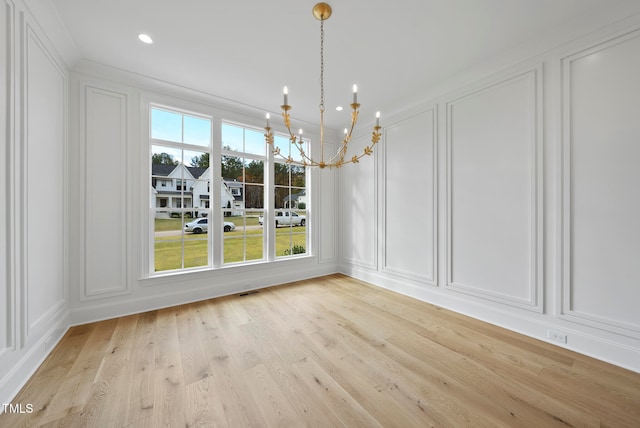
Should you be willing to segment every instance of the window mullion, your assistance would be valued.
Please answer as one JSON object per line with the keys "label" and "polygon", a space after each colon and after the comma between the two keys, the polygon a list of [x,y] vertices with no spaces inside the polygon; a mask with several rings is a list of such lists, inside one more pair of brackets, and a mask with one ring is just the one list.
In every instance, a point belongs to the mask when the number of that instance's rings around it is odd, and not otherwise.
{"label": "window mullion", "polygon": [[267,161],[265,167],[266,170],[264,176],[265,195],[264,212],[264,223],[263,228],[266,259],[269,261],[275,261],[276,244],[275,215],[275,176],[274,155],[271,150],[267,150]]}
{"label": "window mullion", "polygon": [[[213,143],[210,152],[211,189],[210,192],[210,211],[212,218],[212,223],[210,226],[216,230],[222,230],[223,220],[222,210],[220,208],[222,197],[221,191],[223,183],[222,171],[220,169],[222,158],[222,133],[220,120],[216,120],[212,125],[212,135]],[[224,232],[216,234],[211,232],[209,239],[212,252],[212,264],[214,268],[221,267],[224,262],[223,258]]]}

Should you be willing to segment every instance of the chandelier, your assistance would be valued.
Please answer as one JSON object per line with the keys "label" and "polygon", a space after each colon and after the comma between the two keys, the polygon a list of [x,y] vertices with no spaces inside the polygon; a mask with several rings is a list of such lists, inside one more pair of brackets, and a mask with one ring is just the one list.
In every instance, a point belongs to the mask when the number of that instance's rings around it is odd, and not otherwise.
{"label": "chandelier", "polygon": [[344,137],[338,150],[332,157],[325,159],[324,146],[324,114],[325,108],[324,103],[325,99],[324,94],[324,21],[331,17],[332,9],[328,3],[317,3],[313,9],[313,16],[320,21],[320,102],[319,106],[320,116],[320,160],[315,160],[305,151],[302,136],[302,129],[297,136],[291,129],[291,118],[289,112],[292,108],[288,103],[288,88],[284,86],[284,102],[281,107],[284,124],[289,134],[290,149],[299,151],[301,160],[294,160],[290,153],[286,156],[282,154],[280,148],[274,146],[274,135],[270,126],[270,114],[266,113],[265,141],[271,148],[274,155],[284,159],[286,163],[308,167],[331,168],[337,168],[349,163],[358,163],[361,158],[372,153],[375,145],[379,142],[381,135],[379,122],[380,112],[376,112],[376,120],[371,139],[371,144],[365,147],[363,152],[346,159],[348,145],[351,139],[358,117],[360,105],[357,101],[357,86],[353,84],[353,101],[350,106],[352,110],[350,127],[344,129]]}

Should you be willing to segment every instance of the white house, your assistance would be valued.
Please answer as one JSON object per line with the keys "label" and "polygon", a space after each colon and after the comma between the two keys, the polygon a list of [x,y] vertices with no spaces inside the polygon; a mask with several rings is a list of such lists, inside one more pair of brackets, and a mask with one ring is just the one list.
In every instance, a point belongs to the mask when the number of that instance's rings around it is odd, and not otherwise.
{"label": "white house", "polygon": [[244,183],[235,179],[223,178],[223,182],[225,189],[222,208],[233,208],[233,210],[225,211],[226,216],[230,216],[242,215],[243,211],[239,211],[245,208],[244,196],[243,195]]}
{"label": "white house", "polygon": [[[194,216],[206,216],[210,205],[210,187],[209,168],[193,167],[188,167],[182,164],[175,165],[157,164],[152,164],[152,191],[153,196],[152,208],[157,208],[156,217],[163,218],[170,216],[173,208],[195,208],[188,213]],[[221,208],[231,207],[242,208],[241,202],[242,200],[241,193],[228,186],[224,181],[221,185]],[[239,211],[234,211],[232,215],[238,215]],[[198,212],[198,208],[204,209]]]}
{"label": "white house", "polygon": [[304,209],[301,207],[306,207],[307,203],[307,199],[306,190],[299,191],[300,192],[286,196],[283,201],[283,208]]}

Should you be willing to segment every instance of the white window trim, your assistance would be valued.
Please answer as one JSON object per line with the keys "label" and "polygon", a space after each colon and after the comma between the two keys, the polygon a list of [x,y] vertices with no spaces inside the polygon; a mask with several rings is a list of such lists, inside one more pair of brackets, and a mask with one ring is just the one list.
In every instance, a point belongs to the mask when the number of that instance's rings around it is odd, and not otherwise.
{"label": "white window trim", "polygon": [[[214,238],[214,234],[208,234],[209,258],[209,266],[154,272],[154,219],[155,213],[150,207],[151,187],[149,181],[151,176],[150,161],[149,166],[142,169],[144,173],[142,178],[145,187],[144,212],[148,212],[147,219],[147,233],[142,236],[145,242],[144,247],[147,251],[143,258],[142,279],[155,279],[166,277],[254,265],[279,263],[313,257],[312,244],[312,222],[307,222],[306,238],[306,254],[275,257],[275,225],[264,229],[263,248],[264,258],[259,260],[224,264],[223,259],[224,235],[220,234],[218,239]],[[212,128],[211,147],[179,143],[174,143],[183,149],[210,153],[211,165],[219,165],[223,155],[234,155],[233,151],[222,150],[222,122],[263,132],[262,128],[249,124],[246,117],[240,121],[231,118],[235,114],[222,114],[216,107],[202,108],[184,107],[180,101],[172,100],[159,101],[155,98],[143,96],[141,100],[142,123],[140,128],[144,137],[143,147],[147,146],[144,162],[149,161],[152,147],[155,140],[151,138],[151,108],[156,108],[211,120]],[[275,188],[273,180],[275,158],[271,151],[267,150],[265,163],[264,180],[265,192],[264,211],[265,221],[273,217]],[[210,185],[210,201],[221,200],[221,185],[224,179],[211,170]],[[210,204],[209,212],[210,228],[220,225],[220,231],[224,220],[222,209],[216,209],[216,204]],[[312,172],[307,168],[305,188],[309,196],[312,192]],[[242,153],[244,158],[253,159],[254,155]],[[307,204],[306,212],[311,216],[310,205]],[[262,156],[256,156],[255,160],[263,160]],[[305,139],[310,148],[310,139]],[[287,137],[283,132],[277,134]],[[162,145],[170,142],[162,141]]]}

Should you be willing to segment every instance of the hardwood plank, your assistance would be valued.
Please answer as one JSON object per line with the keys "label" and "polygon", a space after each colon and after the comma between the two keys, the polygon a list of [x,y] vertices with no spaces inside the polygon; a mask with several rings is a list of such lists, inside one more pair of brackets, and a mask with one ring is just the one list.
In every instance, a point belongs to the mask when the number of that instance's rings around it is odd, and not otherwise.
{"label": "hardwood plank", "polygon": [[185,310],[185,305],[177,307],[164,309],[158,312],[158,320],[156,328],[156,341],[161,345],[156,348],[155,371],[153,425],[158,427],[163,426],[172,427],[185,426],[185,384],[183,376],[176,318],[180,312]]}
{"label": "hardwood plank", "polygon": [[37,382],[28,382],[20,393],[29,397],[28,401],[14,401],[14,403],[31,404],[33,408],[33,413],[27,414],[15,414],[7,413],[0,415],[0,427],[6,422],[6,426],[36,426],[42,423],[44,417],[51,412],[50,408],[51,402],[55,401],[61,385],[60,379],[63,379],[73,366],[75,360],[82,350],[92,331],[92,325],[72,327],[34,374],[41,381]]}
{"label": "hardwood plank", "polygon": [[34,405],[33,414],[0,414],[0,426],[16,427],[29,426],[64,427],[89,426],[112,427],[204,426],[237,427],[303,426],[317,427],[436,426],[515,427],[592,426],[637,427],[640,419],[640,375],[549,344],[336,274],[265,289],[243,297],[229,296],[71,328],[13,402]]}
{"label": "hardwood plank", "polygon": [[359,402],[352,397],[332,375],[325,370],[310,357],[293,364],[292,366],[297,376],[305,381],[312,396],[315,401],[326,404],[345,427],[365,427],[370,428],[382,426]]}
{"label": "hardwood plank", "polygon": [[198,331],[195,325],[196,321],[194,309],[190,306],[178,314],[176,319],[177,323],[179,345],[184,381],[186,385],[205,379],[211,375],[209,363],[201,344],[201,340],[198,336]]}
{"label": "hardwood plank", "polygon": [[258,408],[262,416],[264,426],[277,427],[297,427],[299,423],[298,415],[290,402],[277,383],[272,377],[264,364],[260,364],[247,370],[243,373],[246,384],[251,385],[251,390]]}
{"label": "hardwood plank", "polygon": [[234,359],[230,357],[230,348],[222,334],[222,328],[218,326],[214,312],[215,301],[211,302],[201,302],[194,304],[200,340],[211,367],[212,394],[215,394],[215,399],[220,400],[228,427],[260,427],[262,423],[262,417],[258,412],[252,411],[257,407],[249,388],[242,379],[242,372],[235,363]]}
{"label": "hardwood plank", "polygon": [[207,377],[195,382],[186,385],[185,397],[186,403],[185,414],[186,426],[191,427],[212,427],[227,426],[227,421],[225,416],[224,407],[214,381],[211,377]]}
{"label": "hardwood plank", "polygon": [[133,368],[130,362],[139,314],[125,317],[119,318],[106,352],[102,358],[91,389],[89,398],[81,415],[82,424],[90,426],[120,426],[125,423],[129,408],[127,404],[130,398],[131,381]]}
{"label": "hardwood plank", "polygon": [[140,314],[133,344],[131,360],[132,371],[128,407],[128,417],[125,425],[149,418],[153,413],[155,388],[154,375],[156,346],[155,339],[157,316],[157,311],[152,311],[146,313]]}

